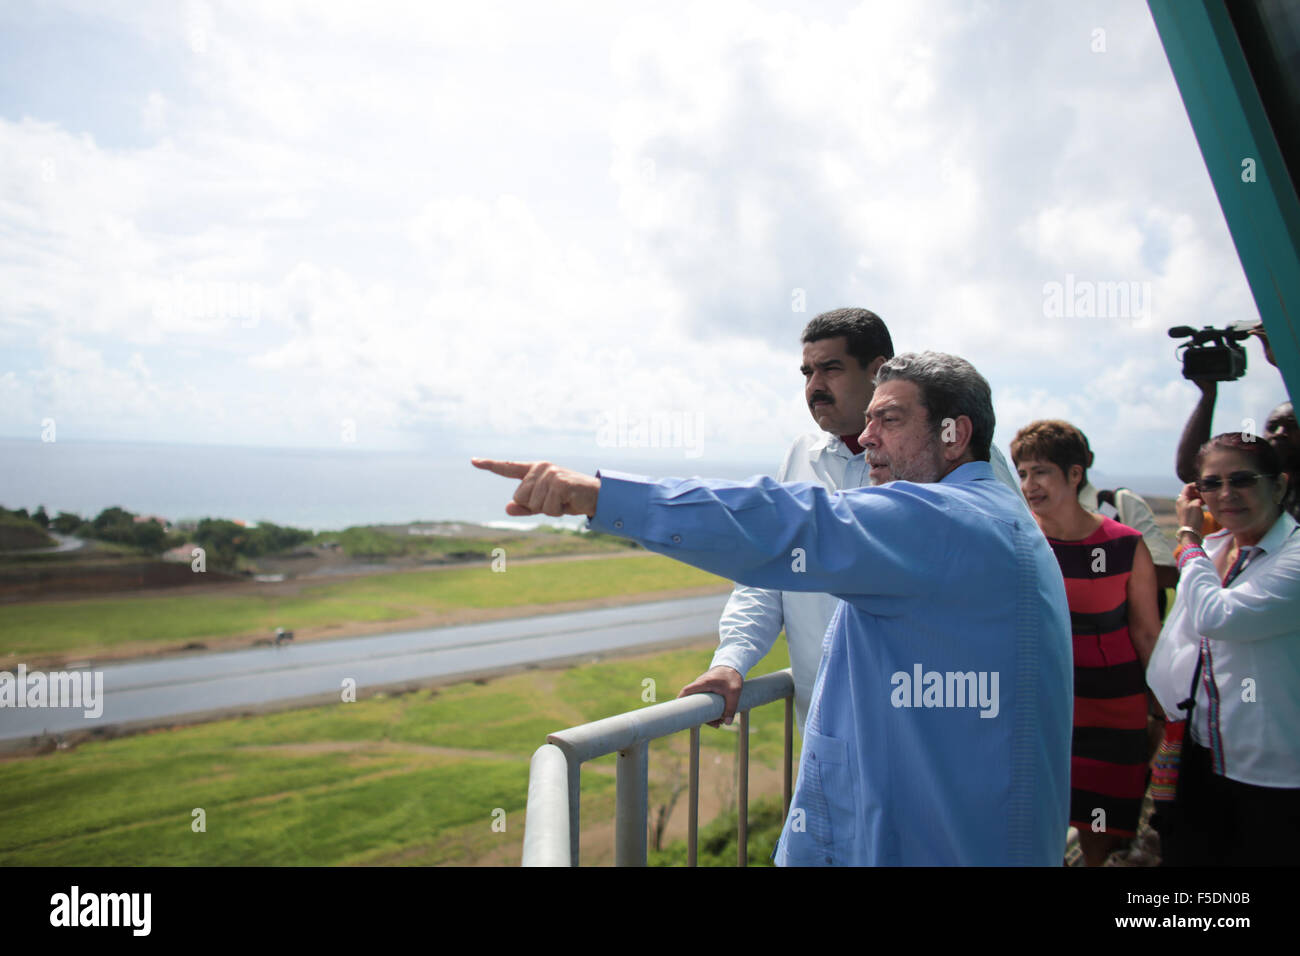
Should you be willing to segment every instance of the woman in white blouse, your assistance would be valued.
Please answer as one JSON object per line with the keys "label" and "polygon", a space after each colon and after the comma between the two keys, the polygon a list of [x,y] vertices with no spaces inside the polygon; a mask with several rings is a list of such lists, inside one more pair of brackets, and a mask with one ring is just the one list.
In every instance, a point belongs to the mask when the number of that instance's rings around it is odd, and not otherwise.
{"label": "woman in white blouse", "polygon": [[[1180,553],[1178,594],[1148,664],[1147,681],[1171,721],[1187,717],[1178,705],[1188,699],[1195,676],[1194,705],[1183,743],[1176,810],[1160,830],[1164,865],[1216,865],[1295,864],[1300,858],[1300,529],[1281,506],[1288,482],[1276,453],[1264,439],[1232,432],[1216,437],[1202,447],[1197,462],[1198,481],[1186,485],[1177,501]],[[1223,529],[1202,539],[1202,502]]]}

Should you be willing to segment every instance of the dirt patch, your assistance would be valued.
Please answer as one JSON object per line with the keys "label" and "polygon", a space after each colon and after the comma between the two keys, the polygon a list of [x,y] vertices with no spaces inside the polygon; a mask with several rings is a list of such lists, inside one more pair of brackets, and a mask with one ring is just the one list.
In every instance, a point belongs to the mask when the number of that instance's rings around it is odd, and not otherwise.
{"label": "dirt patch", "polygon": [[243,578],[214,571],[205,574],[202,585],[194,585],[197,576],[188,565],[143,560],[95,564],[76,563],[40,567],[0,568],[0,601],[10,604],[92,598],[129,597],[202,591],[245,583]]}

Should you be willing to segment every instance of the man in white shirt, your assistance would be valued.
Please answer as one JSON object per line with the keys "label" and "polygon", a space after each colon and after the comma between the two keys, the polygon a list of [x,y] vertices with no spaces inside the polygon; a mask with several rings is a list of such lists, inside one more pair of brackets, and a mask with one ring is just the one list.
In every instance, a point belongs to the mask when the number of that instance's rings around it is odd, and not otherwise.
{"label": "man in white shirt", "polygon": [[[823,313],[811,320],[802,333],[805,400],[820,431],[798,437],[774,477],[781,482],[816,481],[833,491],[870,485],[869,470],[857,438],[863,430],[866,409],[873,395],[876,371],[894,355],[891,335],[879,316],[867,309],[845,308]],[[772,590],[736,585],[719,622],[720,643],[708,671],[682,689],[678,697],[703,692],[719,693],[726,700],[723,721],[732,723],[745,675],[771,650],[783,628],[786,632],[795,686],[795,717],[802,735],[829,622],[839,601],[829,594]],[[1019,494],[1019,485],[995,444],[990,455],[995,475]]]}
{"label": "man in white shirt", "polygon": [[[1151,509],[1142,496],[1125,488],[1098,491],[1090,482],[1080,488],[1078,496],[1080,504],[1085,510],[1099,514],[1107,514],[1115,520],[1140,532],[1157,567],[1163,566],[1174,569],[1174,580],[1170,586],[1176,586],[1177,580],[1176,562],[1168,536],[1159,527]],[[1113,508],[1114,514],[1103,510],[1104,504]]]}

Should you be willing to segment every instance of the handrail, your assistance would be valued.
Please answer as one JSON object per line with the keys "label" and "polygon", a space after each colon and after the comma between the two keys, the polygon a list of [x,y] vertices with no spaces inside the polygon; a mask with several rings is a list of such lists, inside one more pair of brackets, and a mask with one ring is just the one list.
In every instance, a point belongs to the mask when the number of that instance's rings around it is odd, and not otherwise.
{"label": "handrail", "polygon": [[567,764],[563,751],[550,743],[540,746],[531,759],[526,815],[523,857],[526,866],[570,866],[569,831],[569,798]]}
{"label": "handrail", "polygon": [[[689,865],[695,865],[697,851],[699,726],[721,717],[726,703],[720,695],[708,693],[688,696],[580,725],[548,735],[548,743],[537,749],[531,761],[522,866],[577,866],[579,861],[579,815],[581,764],[585,761],[618,752],[616,793],[615,864],[619,866],[645,866],[647,857],[648,779],[648,744],[652,740],[690,729]],[[746,866],[749,710],[780,700],[785,700],[783,812],[788,813],[791,796],[791,777],[794,682],[790,668],[744,682],[737,710],[740,726],[739,745],[741,757],[738,809],[740,839],[737,865]]]}

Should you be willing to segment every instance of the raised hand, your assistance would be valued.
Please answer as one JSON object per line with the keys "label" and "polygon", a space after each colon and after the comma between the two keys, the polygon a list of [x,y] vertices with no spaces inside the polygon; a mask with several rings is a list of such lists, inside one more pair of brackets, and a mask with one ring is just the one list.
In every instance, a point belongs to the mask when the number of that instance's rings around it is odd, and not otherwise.
{"label": "raised hand", "polygon": [[1187,483],[1175,502],[1176,511],[1180,525],[1190,528],[1199,535],[1202,530],[1204,521],[1203,504],[1200,493],[1194,483]]}
{"label": "raised hand", "polygon": [[506,513],[515,516],[545,514],[549,516],[572,515],[595,516],[600,483],[598,478],[569,470],[547,462],[517,462],[475,458],[470,461],[476,467],[505,477],[521,480],[512,499],[506,506]]}
{"label": "raised hand", "polygon": [[1262,324],[1251,330],[1251,334],[1255,336],[1261,341],[1267,361],[1276,368],[1277,364],[1276,358],[1267,334]]}

